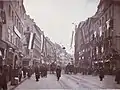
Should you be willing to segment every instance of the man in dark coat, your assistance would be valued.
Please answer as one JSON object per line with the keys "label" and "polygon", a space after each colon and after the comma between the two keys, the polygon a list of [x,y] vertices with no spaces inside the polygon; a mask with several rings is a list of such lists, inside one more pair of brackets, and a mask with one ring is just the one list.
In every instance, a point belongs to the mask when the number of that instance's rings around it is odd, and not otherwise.
{"label": "man in dark coat", "polygon": [[23,70],[22,68],[24,78],[26,78],[26,75],[27,69],[24,65]]}
{"label": "man in dark coat", "polygon": [[18,73],[19,81],[20,82],[21,82],[22,74],[22,67],[20,65]]}
{"label": "man in dark coat", "polygon": [[99,76],[101,82],[102,81],[104,77],[104,68],[100,68],[99,72]]}
{"label": "man in dark coat", "polygon": [[43,69],[44,67],[44,77],[47,77],[47,65],[44,65]]}
{"label": "man in dark coat", "polygon": [[38,71],[40,71],[38,66],[36,66],[35,69],[35,73],[36,81],[39,81],[40,76],[40,72]]}
{"label": "man in dark coat", "polygon": [[7,83],[6,74],[3,68],[2,67],[1,65],[0,67],[0,90],[3,89],[3,90],[7,90]]}
{"label": "man in dark coat", "polygon": [[61,67],[59,66],[57,66],[56,71],[57,80],[58,82],[61,76]]}
{"label": "man in dark coat", "polygon": [[42,77],[44,77],[44,67],[43,63],[40,67],[41,78]]}
{"label": "man in dark coat", "polygon": [[116,72],[115,81],[118,83],[116,84],[120,84],[120,70],[119,68]]}
{"label": "man in dark coat", "polygon": [[30,66],[28,66],[27,73],[28,78],[30,78],[32,74],[32,70]]}

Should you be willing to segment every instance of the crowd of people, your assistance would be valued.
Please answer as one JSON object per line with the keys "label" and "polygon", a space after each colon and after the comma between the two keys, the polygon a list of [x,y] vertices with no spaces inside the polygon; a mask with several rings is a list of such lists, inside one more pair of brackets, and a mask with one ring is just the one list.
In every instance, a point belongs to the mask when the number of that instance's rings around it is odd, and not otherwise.
{"label": "crowd of people", "polygon": [[54,63],[52,63],[48,66],[47,64],[39,64],[32,66],[18,66],[16,65],[13,69],[12,65],[0,65],[0,90],[3,89],[3,90],[7,90],[7,86],[8,82],[11,82],[11,85],[17,85],[15,78],[17,78],[18,82],[21,82],[22,78],[29,78],[33,75],[32,74],[36,73],[35,74],[36,81],[39,81],[40,77],[44,78],[43,77],[47,78],[47,74],[48,70],[51,74],[55,74],[56,72],[57,80],[59,80],[61,76],[61,72],[62,68],[58,65]]}
{"label": "crowd of people", "polygon": [[[34,72],[32,66],[25,66],[27,67],[21,66],[15,66],[13,69],[12,65],[0,65],[0,90],[3,89],[3,90],[7,90],[7,85],[9,81],[11,84],[11,85],[15,85],[19,82],[21,82],[22,77],[25,78],[28,76],[29,78]],[[18,82],[14,79],[17,78]]]}
{"label": "crowd of people", "polygon": [[55,74],[56,73],[57,78],[58,82],[61,76],[61,72],[62,68],[61,69],[60,65],[56,65],[55,63],[51,63],[49,68],[48,64],[47,66],[46,64],[36,65],[34,69],[36,80],[37,81],[39,81],[40,77],[43,78],[43,77],[47,78],[47,74],[48,70],[51,74]]}
{"label": "crowd of people", "polygon": [[[70,63],[68,63],[65,68],[65,73],[68,74],[74,74],[81,73],[83,75],[90,75],[97,76],[98,75],[100,79],[100,81],[103,81],[105,74],[106,76],[106,72],[104,68],[105,67],[100,66],[102,67],[94,68],[95,69],[88,67],[90,68],[80,68],[80,67]],[[115,78],[115,82],[116,80],[117,84],[120,84],[120,69],[116,69],[115,74],[114,72]]]}
{"label": "crowd of people", "polygon": [[[80,70],[79,67],[75,66],[74,64],[68,63],[65,67],[65,68],[60,67],[62,66],[55,64],[54,62],[49,65],[42,63],[44,64],[38,64],[34,66],[15,66],[13,70],[13,68],[12,65],[0,65],[0,90],[1,90],[2,87],[4,89],[2,90],[7,90],[7,84],[10,80],[11,81],[11,85],[15,85],[17,83],[13,82],[16,80],[14,80],[16,76],[18,78],[18,82],[21,82],[21,79],[24,78],[28,77],[29,79],[35,72],[35,78],[37,82],[39,81],[40,77],[43,78],[43,77],[47,78],[47,74],[49,70],[50,74],[56,74],[56,75],[58,82],[61,76],[61,72],[63,68],[65,72],[67,74],[73,74],[82,73],[84,75],[94,75],[93,73],[97,73],[96,75],[99,75],[100,81],[102,81],[104,79],[105,73],[104,67],[100,67],[99,69],[94,69],[94,70],[91,68],[84,69]],[[117,69],[115,75],[115,81],[118,83],[116,84],[120,84],[120,69]]]}

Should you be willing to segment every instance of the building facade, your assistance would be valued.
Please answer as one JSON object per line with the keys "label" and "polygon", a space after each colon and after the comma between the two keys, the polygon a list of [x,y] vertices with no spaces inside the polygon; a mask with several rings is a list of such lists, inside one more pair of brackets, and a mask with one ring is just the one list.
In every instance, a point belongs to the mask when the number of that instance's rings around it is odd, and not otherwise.
{"label": "building facade", "polygon": [[[118,0],[100,0],[97,11],[94,16],[93,16],[89,18],[81,25],[82,22],[79,24],[76,32],[75,39],[75,57],[76,61],[79,61],[79,59],[83,59],[83,62],[90,64],[90,66],[96,66],[96,68],[103,66],[106,68],[106,71],[109,71],[114,68],[119,68],[119,65],[118,65],[120,62],[118,58],[119,58],[120,54],[119,49],[120,51],[120,42],[119,38],[120,26],[118,25],[120,22],[120,13],[118,12],[120,9],[120,1]],[[89,62],[84,62],[87,61]],[[83,63],[82,65],[84,65]]]}
{"label": "building facade", "polygon": [[25,48],[27,52],[26,53],[26,57],[24,57],[24,62],[23,63],[27,65],[32,65],[37,62],[40,63],[42,49],[41,48],[41,42],[42,42],[41,38],[42,32],[38,26],[36,24],[33,19],[31,19],[29,15],[25,15],[25,21],[24,19],[26,29],[25,30],[24,35],[25,33],[26,41],[25,45],[26,47]]}
{"label": "building facade", "polygon": [[54,62],[55,53],[54,50],[54,43],[47,37],[45,37],[45,49],[46,53],[45,57],[46,57],[44,61],[48,62],[46,63],[50,63]]}
{"label": "building facade", "polygon": [[[19,0],[15,1],[7,0],[9,1],[0,1],[1,7],[4,12],[2,15],[3,18],[5,18],[5,22],[3,24],[2,22],[1,37],[2,35],[1,40],[2,40],[6,43],[7,47],[4,49],[4,53],[5,57],[4,64],[14,65],[12,66],[15,67],[17,65],[21,65],[22,58],[24,54],[23,49],[24,51],[23,47],[23,43],[22,39],[24,38],[22,38],[24,35],[24,24],[23,19],[24,21],[24,16],[25,12],[26,12],[23,4],[23,0]],[[5,13],[5,17],[4,15]]]}

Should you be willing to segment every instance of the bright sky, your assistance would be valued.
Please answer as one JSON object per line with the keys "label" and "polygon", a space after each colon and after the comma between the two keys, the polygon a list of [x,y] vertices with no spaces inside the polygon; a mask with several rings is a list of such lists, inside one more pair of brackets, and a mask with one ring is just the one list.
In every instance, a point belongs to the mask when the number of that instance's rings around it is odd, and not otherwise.
{"label": "bright sky", "polygon": [[72,23],[80,24],[79,23],[80,21],[85,20],[89,17],[91,17],[96,11],[99,0],[24,0],[25,10],[26,8],[27,14],[29,14],[31,18],[33,18],[38,26],[44,31],[46,36],[47,36],[54,42],[56,42],[66,47],[66,50],[71,53],[74,48],[72,50],[68,50],[70,49],[71,38],[72,34],[72,30],[74,30],[74,25]]}

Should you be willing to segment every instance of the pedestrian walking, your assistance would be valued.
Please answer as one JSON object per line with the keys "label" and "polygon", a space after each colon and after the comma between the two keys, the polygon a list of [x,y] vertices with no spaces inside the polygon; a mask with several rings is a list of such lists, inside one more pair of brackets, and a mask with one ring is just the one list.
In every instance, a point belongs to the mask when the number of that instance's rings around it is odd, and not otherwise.
{"label": "pedestrian walking", "polygon": [[29,66],[27,70],[27,74],[28,78],[30,78],[32,74],[32,70],[30,66]]}
{"label": "pedestrian walking", "polygon": [[42,77],[44,77],[44,67],[43,63],[40,67],[41,78]]}
{"label": "pedestrian walking", "polygon": [[58,82],[61,76],[61,67],[58,65],[56,69],[56,72],[57,80]]}
{"label": "pedestrian walking", "polygon": [[22,74],[22,67],[20,65],[18,73],[19,81],[20,82],[21,82]]}
{"label": "pedestrian walking", "polygon": [[35,73],[36,81],[39,81],[40,76],[39,67],[37,65],[35,68]]}
{"label": "pedestrian walking", "polygon": [[48,78],[47,77],[47,65],[44,65],[44,77]]}
{"label": "pedestrian walking", "polygon": [[2,66],[0,66],[0,90],[3,89],[3,90],[7,90],[7,83],[6,74]]}
{"label": "pedestrian walking", "polygon": [[120,69],[119,69],[117,71],[116,69],[115,81],[118,83],[116,84],[120,84]]}
{"label": "pedestrian walking", "polygon": [[11,81],[12,75],[12,65],[10,65],[9,68],[9,81]]}
{"label": "pedestrian walking", "polygon": [[104,77],[104,70],[105,69],[101,68],[100,67],[99,74],[100,81],[102,81]]}
{"label": "pedestrian walking", "polygon": [[22,68],[24,78],[26,78],[26,74],[27,70],[25,66],[24,65],[23,70]]}

